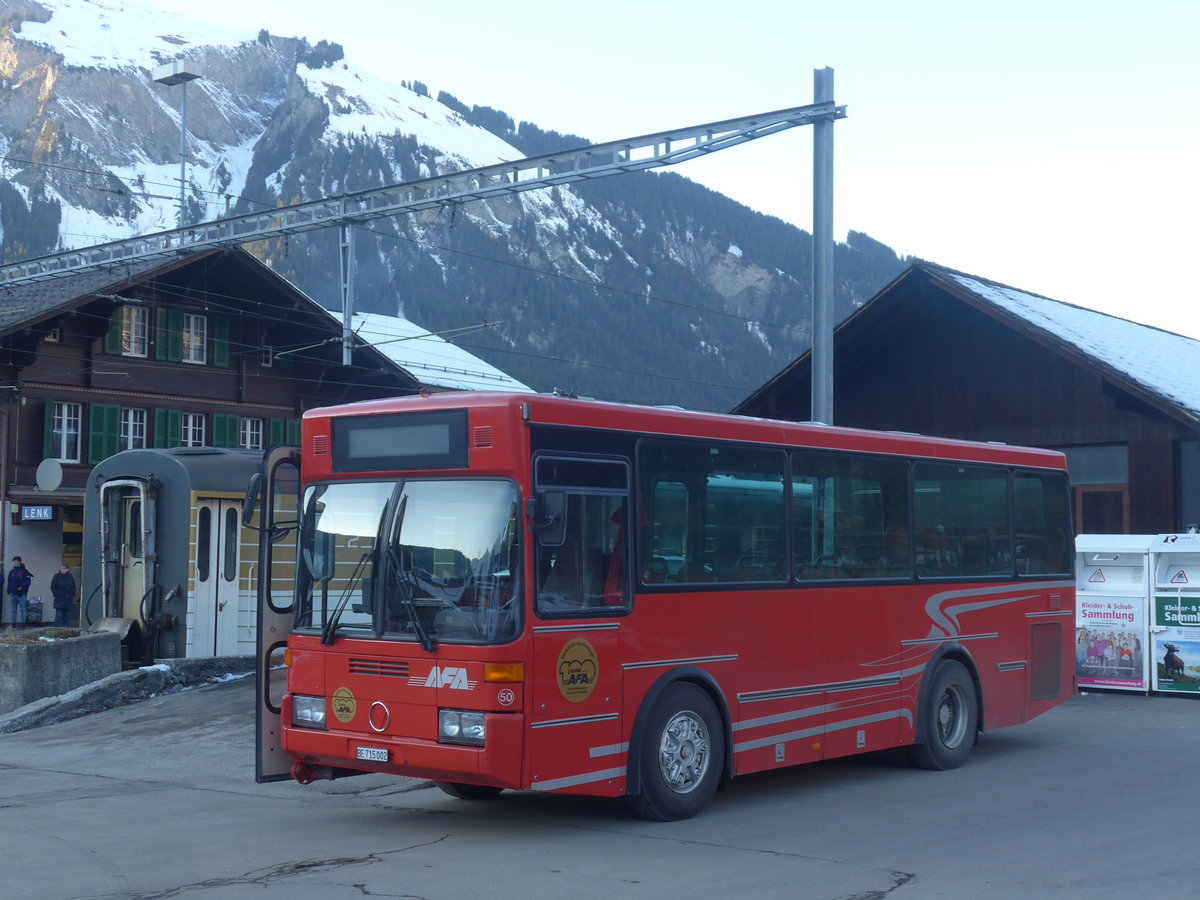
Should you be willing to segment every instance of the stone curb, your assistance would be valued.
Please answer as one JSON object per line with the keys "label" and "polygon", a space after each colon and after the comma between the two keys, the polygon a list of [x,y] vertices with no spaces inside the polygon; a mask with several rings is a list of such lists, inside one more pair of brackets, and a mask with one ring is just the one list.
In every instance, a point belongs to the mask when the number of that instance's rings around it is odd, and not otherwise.
{"label": "stone curb", "polygon": [[58,722],[145,699],[167,691],[211,682],[225,677],[254,672],[256,659],[252,656],[158,660],[154,665],[116,673],[58,696],[39,699],[0,716],[0,734],[20,731]]}

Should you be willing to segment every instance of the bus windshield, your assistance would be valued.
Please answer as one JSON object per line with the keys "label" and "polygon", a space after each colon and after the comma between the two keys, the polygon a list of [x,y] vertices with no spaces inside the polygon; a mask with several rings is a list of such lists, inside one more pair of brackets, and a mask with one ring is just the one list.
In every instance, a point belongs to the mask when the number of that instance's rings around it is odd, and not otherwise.
{"label": "bus windshield", "polygon": [[414,640],[431,650],[438,642],[497,643],[513,639],[519,624],[519,500],[515,483],[499,480],[439,479],[431,480],[348,482],[312,485],[306,490],[301,528],[296,628],[320,630],[328,643],[338,636]]}

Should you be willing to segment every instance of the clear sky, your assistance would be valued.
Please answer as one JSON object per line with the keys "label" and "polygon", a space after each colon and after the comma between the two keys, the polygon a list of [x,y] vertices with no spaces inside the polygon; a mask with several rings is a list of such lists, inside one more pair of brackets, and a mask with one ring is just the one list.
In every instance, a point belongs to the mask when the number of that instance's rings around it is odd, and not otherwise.
{"label": "clear sky", "polygon": [[[546,128],[600,142],[806,104],[813,101],[813,69],[834,68],[836,100],[849,114],[835,125],[835,237],[862,231],[893,249],[1030,291],[1200,338],[1200,292],[1196,275],[1200,229],[1200,4],[1193,0],[1013,0],[1000,4],[942,0],[738,0],[607,0],[601,3],[506,4],[468,0],[444,4],[406,0],[148,0],[154,5],[231,27],[340,43],[351,61],[390,81],[420,81],[470,104],[491,106]],[[674,168],[752,207],[811,229],[812,128],[799,128]]]}

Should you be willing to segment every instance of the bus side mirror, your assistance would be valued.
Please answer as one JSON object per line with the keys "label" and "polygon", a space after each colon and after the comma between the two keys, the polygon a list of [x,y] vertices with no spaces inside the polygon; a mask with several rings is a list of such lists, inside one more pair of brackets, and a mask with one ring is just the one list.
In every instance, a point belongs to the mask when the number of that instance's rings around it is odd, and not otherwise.
{"label": "bus side mirror", "polygon": [[546,491],[539,494],[533,506],[531,526],[538,531],[538,541],[541,546],[553,547],[562,545],[565,538],[566,493],[562,491]]}
{"label": "bus side mirror", "polygon": [[262,481],[260,473],[254,473],[250,479],[245,494],[245,498],[242,511],[242,525],[249,528],[256,510]]}

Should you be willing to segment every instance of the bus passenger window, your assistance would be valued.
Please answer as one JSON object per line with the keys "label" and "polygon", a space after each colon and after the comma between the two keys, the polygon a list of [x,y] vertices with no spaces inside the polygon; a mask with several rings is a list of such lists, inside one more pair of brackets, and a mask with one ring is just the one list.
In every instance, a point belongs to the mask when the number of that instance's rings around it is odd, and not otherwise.
{"label": "bus passenger window", "polygon": [[1068,574],[1071,570],[1073,538],[1063,524],[1069,522],[1070,498],[1066,475],[1059,473],[1032,473],[1017,473],[1014,478],[1015,520],[1015,547],[1018,575]]}
{"label": "bus passenger window", "polygon": [[809,453],[794,453],[792,467],[793,564],[798,580],[910,577],[912,567],[908,520],[909,498],[907,461],[890,458]]}
{"label": "bus passenger window", "polygon": [[622,460],[600,459],[545,454],[535,459],[535,486],[538,491],[561,493],[566,499],[561,543],[537,542],[537,612],[544,615],[593,615],[627,610],[630,602],[629,551],[627,536],[628,464]]}
{"label": "bus passenger window", "polygon": [[564,540],[560,546],[540,548],[538,610],[547,613],[607,610],[626,606],[628,602],[628,582],[626,570],[627,549],[625,538],[625,497],[612,495],[568,494]]}
{"label": "bus passenger window", "polygon": [[954,576],[1012,575],[1014,567],[1009,519],[1009,479],[1006,471],[994,468],[920,463],[914,469],[915,485],[916,559],[919,574],[929,576]]}
{"label": "bus passenger window", "polygon": [[643,583],[725,583],[776,582],[786,580],[786,501],[784,489],[786,456],[775,449],[703,443],[648,442],[642,447],[639,497],[643,503],[639,568]]}

